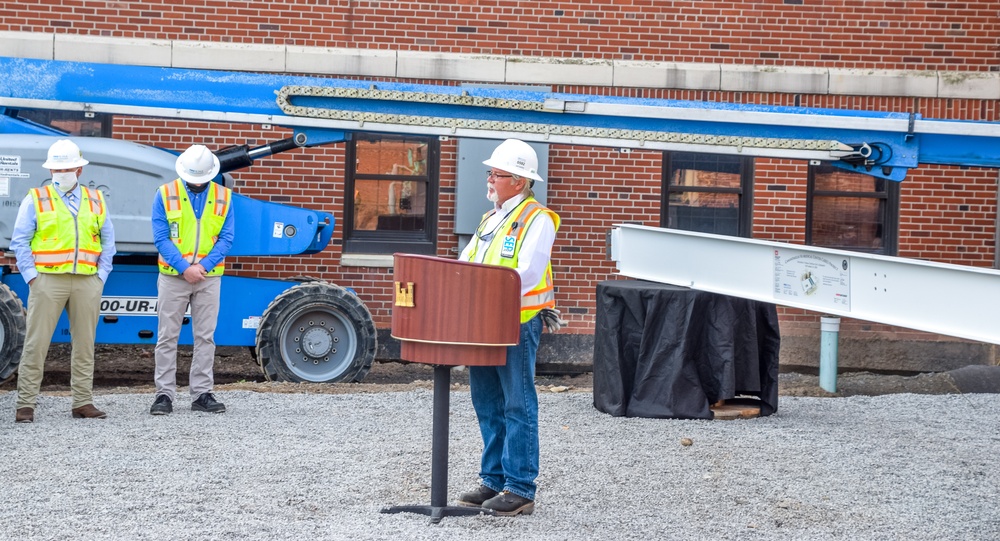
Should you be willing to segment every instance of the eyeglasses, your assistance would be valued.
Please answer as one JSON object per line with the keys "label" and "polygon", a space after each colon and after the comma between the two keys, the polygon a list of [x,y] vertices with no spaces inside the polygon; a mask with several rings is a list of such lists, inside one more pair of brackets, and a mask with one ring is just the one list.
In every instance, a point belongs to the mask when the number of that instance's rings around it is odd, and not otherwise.
{"label": "eyeglasses", "polygon": [[511,178],[515,175],[509,174],[505,175],[501,174],[498,174],[492,170],[488,170],[487,173],[487,179],[494,178]]}

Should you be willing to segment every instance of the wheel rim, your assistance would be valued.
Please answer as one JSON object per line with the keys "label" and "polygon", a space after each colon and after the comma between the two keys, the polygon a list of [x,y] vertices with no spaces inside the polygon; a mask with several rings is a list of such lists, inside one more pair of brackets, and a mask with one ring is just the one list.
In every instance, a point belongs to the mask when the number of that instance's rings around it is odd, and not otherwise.
{"label": "wheel rim", "polygon": [[349,320],[336,310],[313,307],[305,307],[291,314],[287,323],[282,326],[279,338],[282,358],[286,360],[286,366],[295,376],[304,381],[328,381],[341,375],[352,364],[357,348],[357,337]]}

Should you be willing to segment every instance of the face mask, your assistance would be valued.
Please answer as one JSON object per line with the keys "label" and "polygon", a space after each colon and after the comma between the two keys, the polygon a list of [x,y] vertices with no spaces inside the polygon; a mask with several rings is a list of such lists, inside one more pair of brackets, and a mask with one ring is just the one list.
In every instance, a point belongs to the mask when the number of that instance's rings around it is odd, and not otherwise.
{"label": "face mask", "polygon": [[52,173],[52,183],[60,192],[65,193],[73,189],[77,182],[77,177],[76,172],[58,172],[56,173]]}
{"label": "face mask", "polygon": [[189,190],[193,193],[201,193],[208,188],[208,182],[198,185],[199,184],[186,183]]}

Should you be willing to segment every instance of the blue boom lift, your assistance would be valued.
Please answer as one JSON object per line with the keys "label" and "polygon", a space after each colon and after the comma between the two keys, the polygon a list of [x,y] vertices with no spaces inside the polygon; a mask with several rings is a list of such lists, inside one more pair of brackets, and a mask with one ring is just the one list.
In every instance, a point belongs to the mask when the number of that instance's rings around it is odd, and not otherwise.
{"label": "blue boom lift", "polygon": [[[39,167],[52,136],[48,129],[16,119],[18,109],[64,110],[123,115],[281,126],[294,130],[292,138],[258,148],[238,147],[217,151],[226,171],[251,165],[255,158],[294,148],[346,142],[356,131],[494,139],[515,137],[531,142],[729,154],[820,161],[851,171],[901,182],[909,169],[932,163],[1000,168],[1000,124],[926,119],[917,114],[853,111],[551,93],[492,88],[468,88],[217,71],[55,61],[0,57],[0,133],[15,134],[0,136],[0,199],[9,216],[0,213],[0,243],[9,239],[17,204],[30,188],[47,182],[47,173]],[[348,290],[323,282],[294,283],[226,276],[217,342],[221,345],[254,345],[265,375],[293,381],[358,381],[367,373],[375,353],[375,330],[368,310]],[[119,237],[119,252],[154,254],[147,214],[154,187],[173,178],[173,153],[122,141],[96,140],[89,142],[78,140],[92,165],[85,168],[83,181],[105,190]],[[333,216],[240,197],[234,207],[241,222],[232,255],[276,255],[318,252],[325,248],[333,232]],[[155,343],[155,267],[119,265],[115,269],[105,291],[97,339],[103,343]],[[0,379],[16,367],[23,334],[23,279],[7,272],[0,293]],[[66,341],[68,328],[61,323],[53,340]]]}
{"label": "blue boom lift", "polygon": [[[216,343],[225,346],[255,346],[256,358],[270,379],[293,381],[361,381],[371,365],[376,349],[375,329],[370,313],[351,291],[322,281],[295,282],[224,275]],[[75,138],[90,163],[85,169],[80,182],[102,190],[106,195],[116,232],[119,260],[105,285],[97,334],[98,343],[153,344],[156,338],[156,268],[149,215],[155,187],[176,177],[174,166],[177,153],[115,139],[87,137]],[[237,232],[231,255],[272,255],[317,253],[328,245],[335,223],[330,214],[259,201],[234,193],[233,207],[237,221]],[[49,182],[49,172],[41,167],[51,143],[66,135],[6,115],[1,130],[17,133],[0,135],[0,194],[5,194],[0,211],[3,247],[8,247],[19,203],[30,188]],[[10,376],[17,367],[25,330],[23,300],[27,299],[28,289],[21,276],[5,266],[0,289],[0,380]],[[225,173],[261,157],[297,146],[287,139],[257,148],[233,147],[217,152]],[[70,342],[68,320],[64,312],[53,337],[53,343]],[[192,344],[190,321],[185,320],[180,340],[182,344]],[[216,180],[225,183],[229,175],[220,175]]]}

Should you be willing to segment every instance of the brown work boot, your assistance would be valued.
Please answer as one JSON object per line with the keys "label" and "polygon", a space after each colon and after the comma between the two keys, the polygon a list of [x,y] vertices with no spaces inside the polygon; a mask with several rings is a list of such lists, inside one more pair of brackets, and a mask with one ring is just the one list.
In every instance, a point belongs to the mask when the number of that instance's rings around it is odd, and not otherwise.
{"label": "brown work boot", "polygon": [[34,418],[33,414],[34,412],[33,408],[26,407],[16,409],[15,422],[18,423],[33,423]]}
{"label": "brown work boot", "polygon": [[476,488],[461,494],[457,501],[458,506],[473,507],[481,507],[484,502],[497,495],[498,492],[482,484],[476,487]]}
{"label": "brown work boot", "polygon": [[504,490],[492,498],[483,502],[482,507],[485,509],[491,509],[499,516],[515,516],[519,514],[530,515],[534,509],[534,501]]}
{"label": "brown work boot", "polygon": [[107,417],[106,413],[97,409],[96,407],[91,404],[86,405],[72,409],[72,418],[94,418],[103,419]]}

